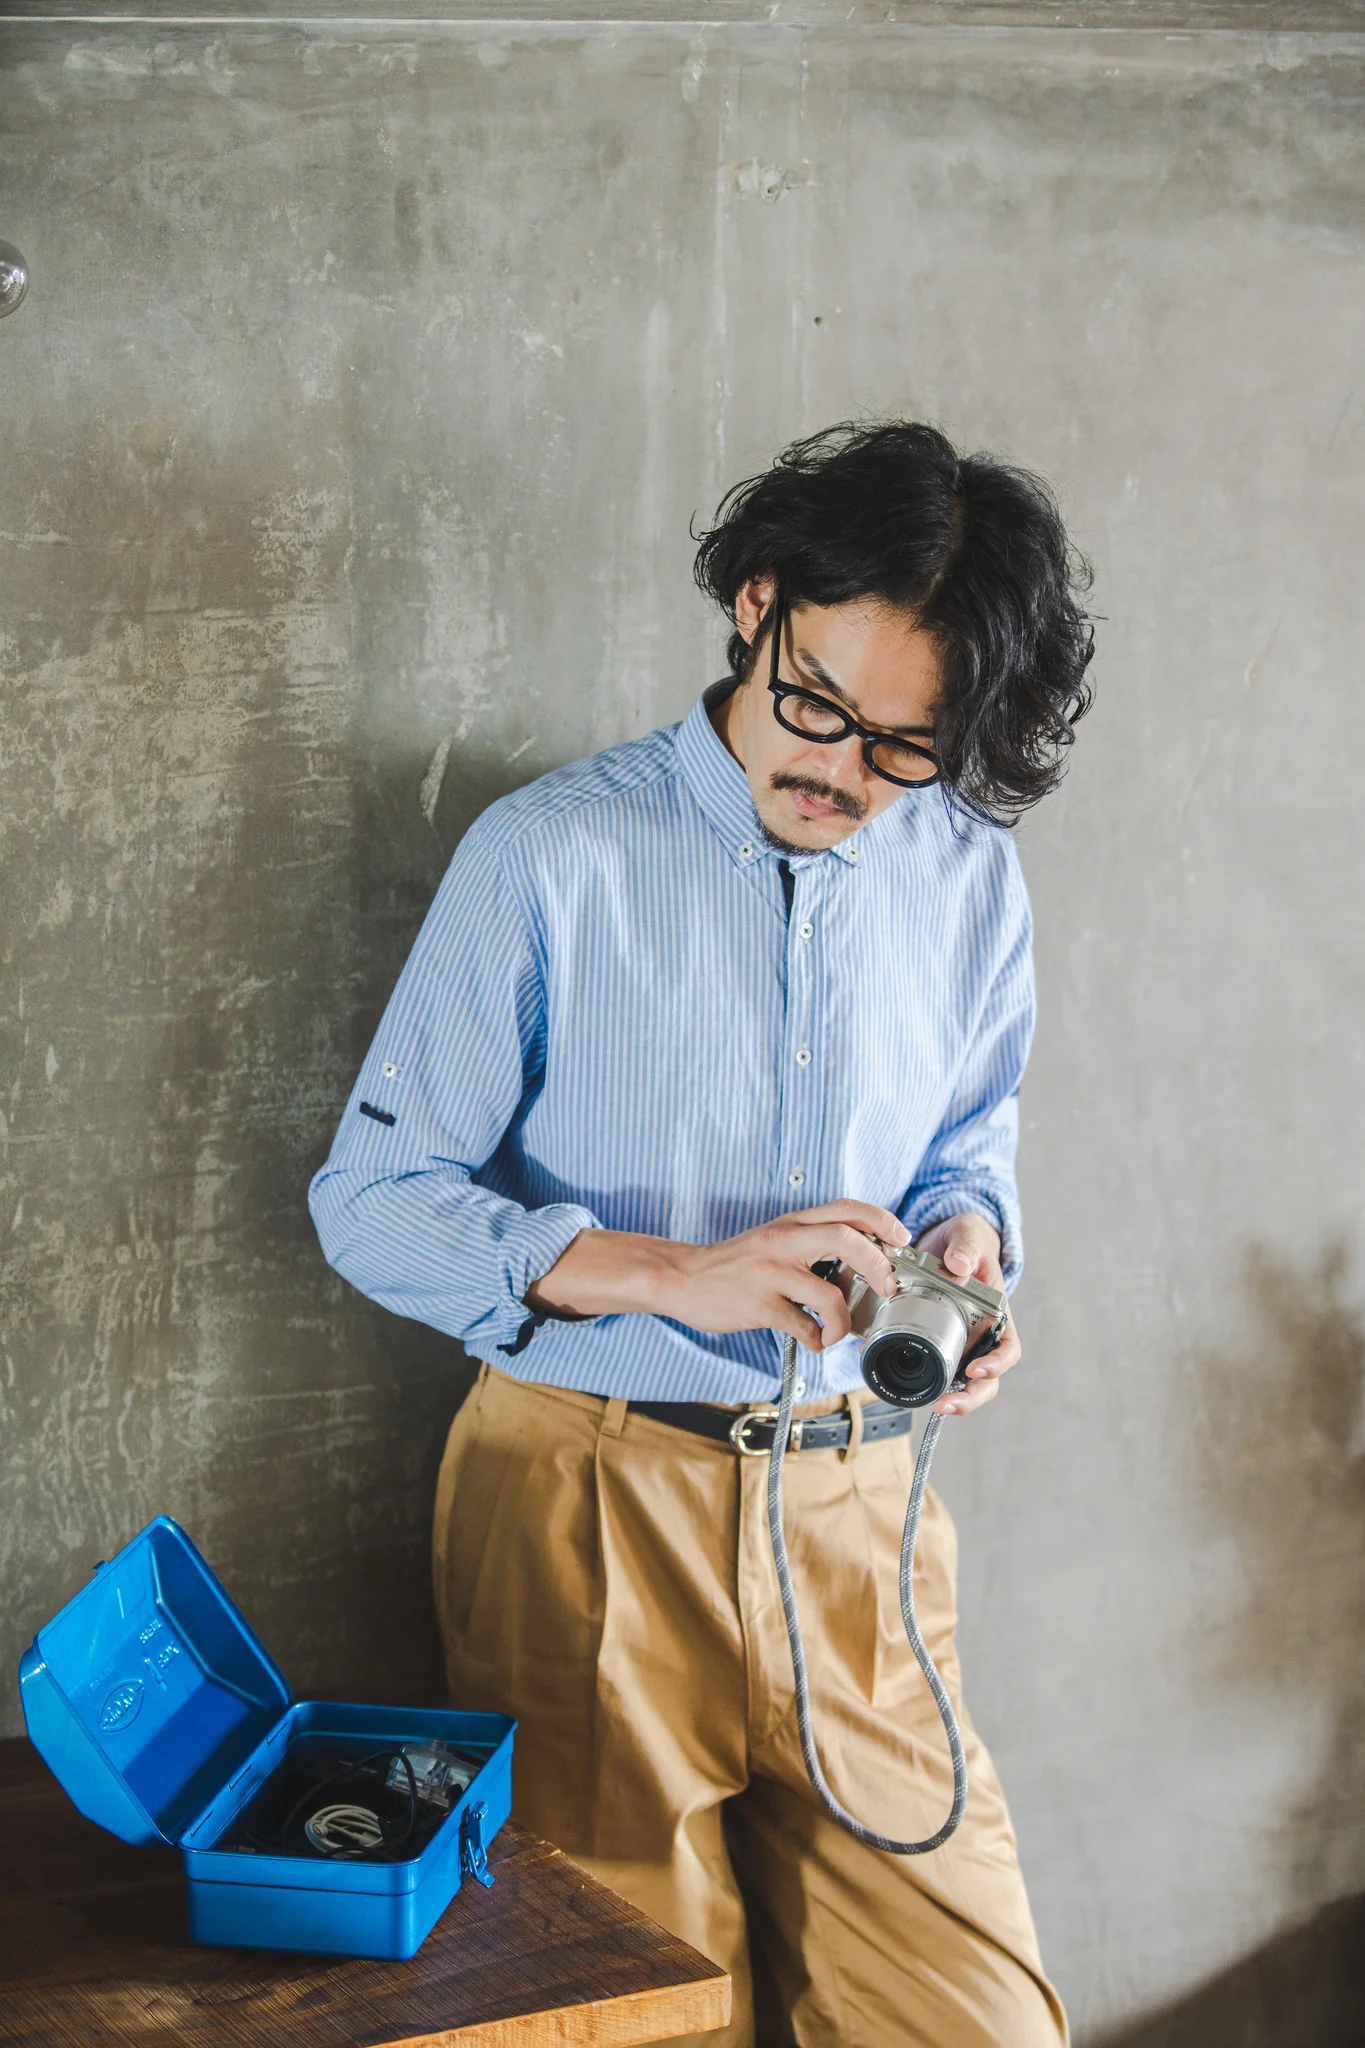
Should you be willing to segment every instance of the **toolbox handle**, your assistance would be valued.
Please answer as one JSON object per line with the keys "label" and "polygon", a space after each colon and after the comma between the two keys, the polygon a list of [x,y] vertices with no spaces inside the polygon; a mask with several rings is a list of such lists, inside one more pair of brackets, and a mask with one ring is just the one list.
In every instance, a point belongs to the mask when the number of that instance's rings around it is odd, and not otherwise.
{"label": "toolbox handle", "polygon": [[460,1865],[462,1874],[473,1878],[485,1888],[491,1888],[496,1880],[487,1863],[484,1827],[488,1817],[488,1806],[481,1802],[466,1809],[460,1827]]}

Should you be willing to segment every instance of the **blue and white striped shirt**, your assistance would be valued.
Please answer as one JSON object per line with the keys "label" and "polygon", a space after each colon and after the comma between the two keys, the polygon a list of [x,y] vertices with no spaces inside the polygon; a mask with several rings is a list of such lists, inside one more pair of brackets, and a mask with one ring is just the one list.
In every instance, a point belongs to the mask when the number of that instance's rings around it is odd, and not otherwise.
{"label": "blue and white striped shirt", "polygon": [[[470,1352],[517,1376],[607,1396],[740,1403],[776,1398],[780,1340],[766,1331],[715,1335],[645,1314],[530,1323],[523,1297],[583,1228],[596,1226],[710,1243],[794,1209],[852,1196],[895,1210],[913,1234],[957,1211],[978,1210],[1000,1228],[1011,1285],[1021,1261],[1016,1185],[1017,1097],[1034,1015],[1030,907],[1010,836],[949,812],[938,789],[909,792],[835,849],[791,859],[795,892],[787,915],[778,855],[765,846],[745,776],[709,723],[709,691],[683,722],[558,770],[488,808],[459,845],[385,1013],[309,1202],[328,1260],[373,1300],[459,1338]],[[808,1400],[859,1384],[856,1338],[801,1359]]]}

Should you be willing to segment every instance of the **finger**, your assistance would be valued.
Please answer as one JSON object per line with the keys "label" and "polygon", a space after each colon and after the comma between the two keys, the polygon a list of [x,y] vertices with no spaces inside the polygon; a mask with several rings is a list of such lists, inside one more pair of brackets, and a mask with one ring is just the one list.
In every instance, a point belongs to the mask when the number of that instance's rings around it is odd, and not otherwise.
{"label": "finger", "polygon": [[807,1349],[818,1352],[823,1348],[827,1339],[818,1322],[799,1305],[786,1297],[778,1297],[770,1305],[765,1327],[780,1329],[784,1334],[792,1336]]}
{"label": "finger", "polygon": [[[817,1255],[819,1259],[834,1258],[864,1278],[875,1291],[888,1296],[893,1295],[897,1288],[895,1273],[882,1245],[852,1227],[837,1224],[820,1232],[821,1247]],[[803,1246],[800,1251],[803,1263],[810,1259],[813,1246]]]}
{"label": "finger", "polygon": [[[768,1252],[787,1269],[793,1264],[804,1272],[825,1261],[839,1261],[861,1275],[876,1292],[887,1297],[897,1291],[892,1266],[881,1244],[851,1225],[837,1222],[807,1227],[796,1225],[783,1219],[767,1227],[763,1234]],[[800,1298],[815,1306],[810,1296],[804,1293]]]}
{"label": "finger", "polygon": [[1022,1355],[1022,1347],[1014,1324],[1010,1320],[998,1348],[966,1367],[966,1377],[972,1381],[989,1378],[997,1379],[1019,1362]]}
{"label": "finger", "polygon": [[945,1416],[970,1413],[995,1398],[999,1391],[999,1379],[992,1378],[982,1382],[977,1382],[967,1389],[954,1388],[935,1405],[933,1413]]}
{"label": "finger", "polygon": [[811,1312],[818,1318],[823,1330],[823,1343],[826,1347],[848,1335],[850,1327],[848,1305],[840,1288],[832,1282],[824,1281],[802,1267],[787,1273],[777,1281],[786,1297],[799,1308]]}
{"label": "finger", "polygon": [[803,1224],[837,1222],[845,1223],[888,1244],[900,1246],[910,1243],[910,1233],[893,1213],[879,1206],[848,1199],[842,1199],[803,1210],[790,1212],[776,1220]]}
{"label": "finger", "polygon": [[[992,1279],[992,1267],[998,1273],[1000,1246],[998,1232],[987,1219],[974,1211],[966,1211],[941,1221],[921,1234],[918,1246],[938,1257],[957,1278],[969,1277],[969,1271],[979,1277]],[[972,1262],[969,1270],[962,1268],[960,1255],[964,1250]],[[998,1277],[991,1284],[999,1284]]]}
{"label": "finger", "polygon": [[970,1219],[962,1218],[955,1222],[944,1250],[940,1255],[944,1267],[951,1274],[960,1279],[976,1276],[989,1259],[991,1248],[983,1233],[974,1228]]}

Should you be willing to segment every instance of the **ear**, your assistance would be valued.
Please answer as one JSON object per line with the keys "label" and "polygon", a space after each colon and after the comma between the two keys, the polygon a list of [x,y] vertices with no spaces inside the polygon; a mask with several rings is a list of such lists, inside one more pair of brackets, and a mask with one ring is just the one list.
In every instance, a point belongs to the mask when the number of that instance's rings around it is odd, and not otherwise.
{"label": "ear", "polygon": [[735,596],[735,618],[737,627],[746,642],[751,646],[773,600],[776,586],[774,577],[765,577],[746,581]]}

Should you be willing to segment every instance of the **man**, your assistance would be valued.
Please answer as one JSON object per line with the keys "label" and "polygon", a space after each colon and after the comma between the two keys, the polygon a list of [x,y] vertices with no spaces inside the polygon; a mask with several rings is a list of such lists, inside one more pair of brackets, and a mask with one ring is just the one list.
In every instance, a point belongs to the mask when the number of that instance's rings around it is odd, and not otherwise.
{"label": "man", "polygon": [[[462,841],[400,979],[310,1201],[327,1257],[373,1299],[456,1336],[485,1366],[451,1429],[439,1484],[434,1537],[436,1593],[454,1701],[516,1714],[518,1815],[734,1974],[735,2006],[721,2044],[1056,2048],[1066,2022],[1042,1971],[1007,1813],[988,1755],[964,1722],[971,1790],[960,1831],[936,1853],[905,1860],[863,1846],[828,1819],[811,1792],[796,1739],[790,1659],[763,1506],[771,1407],[784,1332],[799,1338],[801,1446],[787,1460],[786,1514],[824,1768],[846,1806],[899,1839],[931,1834],[952,1801],[947,1744],[898,1614],[897,1553],[909,1481],[909,1412],[869,1405],[842,1291],[812,1269],[833,1257],[892,1293],[886,1246],[916,1240],[961,1275],[1012,1287],[1022,1260],[1013,1163],[1019,1088],[1034,1019],[1029,908],[1006,823],[1053,785],[1087,692],[1090,633],[1078,601],[1080,570],[1046,489],[915,424],[892,423],[817,434],[728,496],[698,555],[697,578],[732,618],[731,672],[676,725],[553,773],[490,808]],[[922,1523],[918,1599],[928,1644],[956,1702],[954,1534],[932,1494]],[[979,1409],[1020,1354],[1014,1326],[939,1411]]]}

